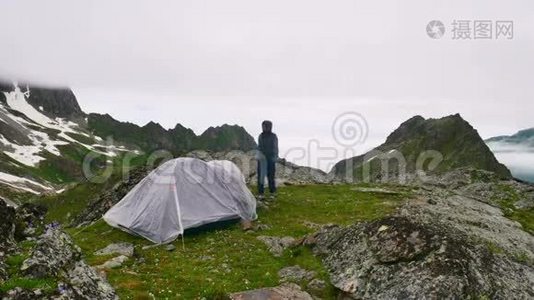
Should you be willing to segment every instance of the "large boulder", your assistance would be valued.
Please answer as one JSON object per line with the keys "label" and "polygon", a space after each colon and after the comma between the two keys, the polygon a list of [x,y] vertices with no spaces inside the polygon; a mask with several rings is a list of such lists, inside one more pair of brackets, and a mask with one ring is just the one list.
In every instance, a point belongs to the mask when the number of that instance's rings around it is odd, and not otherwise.
{"label": "large boulder", "polygon": [[65,299],[102,299],[111,300],[118,299],[113,288],[91,267],[84,262],[81,258],[81,251],[79,247],[75,245],[71,238],[65,233],[58,228],[51,227],[39,237],[37,243],[33,249],[29,258],[24,261],[21,270],[22,273],[34,278],[56,278],[60,283],[59,291]]}
{"label": "large boulder", "polygon": [[112,207],[117,203],[136,185],[150,173],[150,168],[142,167],[131,171],[128,175],[128,178],[120,182],[110,189],[102,193],[92,200],[88,205],[74,220],[70,225],[77,226],[85,225],[99,219]]}
{"label": "large boulder", "polygon": [[315,252],[322,257],[333,283],[347,298],[366,299],[429,299],[441,298],[464,299],[489,298],[498,299],[526,299],[534,297],[534,237],[521,229],[521,225],[506,218],[498,207],[464,195],[458,190],[444,190],[434,187],[429,190],[422,189],[414,199],[406,204],[394,215],[371,222],[356,224],[347,228],[329,227],[316,234]]}

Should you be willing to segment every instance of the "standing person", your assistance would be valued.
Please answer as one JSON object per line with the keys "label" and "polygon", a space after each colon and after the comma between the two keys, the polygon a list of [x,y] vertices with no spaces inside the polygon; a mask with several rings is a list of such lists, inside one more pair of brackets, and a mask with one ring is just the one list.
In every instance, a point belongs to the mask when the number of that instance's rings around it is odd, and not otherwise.
{"label": "standing person", "polygon": [[274,199],[276,194],[275,175],[275,165],[278,158],[278,140],[277,135],[272,132],[272,122],[267,120],[262,122],[262,132],[259,136],[258,141],[258,168],[257,172],[258,176],[258,192],[260,201],[264,199],[264,186],[265,176],[267,176],[270,195],[271,199]]}

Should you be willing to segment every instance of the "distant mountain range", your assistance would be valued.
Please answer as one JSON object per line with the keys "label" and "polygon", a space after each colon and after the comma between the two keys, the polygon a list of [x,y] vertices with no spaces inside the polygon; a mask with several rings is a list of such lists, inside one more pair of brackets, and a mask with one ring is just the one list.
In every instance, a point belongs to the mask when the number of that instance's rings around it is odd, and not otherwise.
{"label": "distant mountain range", "polygon": [[[370,176],[371,181],[382,179],[385,175],[396,178],[401,170],[399,162],[396,158],[400,155],[405,161],[406,173],[412,174],[417,171],[417,161],[426,155],[435,156],[440,161],[431,172],[442,172],[460,168],[471,168],[491,171],[503,178],[511,178],[511,172],[498,161],[475,129],[458,114],[437,119],[426,119],[420,116],[416,116],[406,121],[386,138],[386,142],[366,154],[341,161],[335,165],[331,173],[336,176],[345,176],[349,173],[357,179],[362,179],[363,175]],[[391,161],[384,171],[381,162],[385,159]],[[423,169],[428,170],[428,160],[422,164]],[[364,170],[366,164],[369,171]]]}
{"label": "distant mountain range", "polygon": [[219,151],[238,150],[248,151],[257,147],[254,138],[248,134],[244,128],[236,125],[225,125],[208,128],[205,132],[198,136],[190,129],[178,124],[173,129],[167,130],[157,123],[151,122],[142,127],[137,125],[113,119],[110,115],[88,114],[82,111],[73,92],[67,88],[51,89],[11,83],[0,82],[0,193],[13,199],[21,192],[33,194],[61,192],[66,184],[84,180],[82,172],[82,161],[88,152],[95,152],[101,155],[93,161],[94,168],[99,168],[111,161],[117,160],[126,153],[134,153],[142,157],[155,150],[166,150],[176,157],[193,150]]}
{"label": "distant mountain range", "polygon": [[486,143],[500,161],[504,163],[512,172],[515,177],[526,181],[534,183],[534,128],[526,129],[509,136],[499,136],[490,138],[485,140]]}
{"label": "distant mountain range", "polygon": [[159,123],[151,122],[141,127],[131,123],[117,121],[107,114],[103,115],[99,114],[88,114],[87,121],[89,130],[95,134],[102,137],[111,137],[116,141],[123,143],[131,147],[147,152],[164,149],[171,152],[176,156],[195,150],[218,151],[239,150],[248,151],[256,148],[256,143],[253,137],[249,135],[243,127],[236,125],[229,125],[225,124],[217,127],[211,127],[198,136],[190,129],[178,124],[172,129],[164,129]]}
{"label": "distant mountain range", "polygon": [[534,128],[522,130],[512,135],[508,136],[500,136],[489,138],[484,141],[489,144],[494,143],[504,143],[512,145],[521,145],[534,150]]}

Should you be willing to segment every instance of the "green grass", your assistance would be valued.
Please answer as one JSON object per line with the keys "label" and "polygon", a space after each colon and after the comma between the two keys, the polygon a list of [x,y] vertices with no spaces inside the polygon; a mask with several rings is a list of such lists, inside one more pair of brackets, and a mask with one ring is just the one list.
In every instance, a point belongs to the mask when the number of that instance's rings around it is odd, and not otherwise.
{"label": "green grass", "polygon": [[[286,251],[282,257],[278,258],[269,253],[265,245],[256,238],[260,235],[301,237],[316,230],[306,226],[306,222],[321,224],[332,223],[347,225],[360,221],[374,220],[390,213],[403,201],[407,194],[392,195],[358,192],[354,191],[354,186],[344,185],[319,185],[315,186],[293,186],[280,188],[277,201],[267,209],[259,209],[259,222],[268,225],[269,229],[256,232],[243,232],[235,222],[207,230],[199,230],[192,232],[186,232],[183,247],[182,240],[174,241],[177,249],[171,253],[160,247],[141,250],[142,246],[152,244],[145,240],[112,228],[100,221],[84,229],[68,229],[76,242],[82,249],[89,264],[94,265],[101,264],[111,257],[101,257],[93,255],[95,251],[115,242],[130,242],[135,244],[138,255],[146,261],[140,264],[136,259],[132,259],[122,267],[108,272],[108,280],[116,289],[122,299],[147,299],[153,295],[158,299],[170,298],[197,299],[204,298],[213,299],[232,292],[279,285],[279,279],[277,273],[283,267],[295,265],[318,272],[318,277],[328,282],[328,276],[319,259],[313,255],[310,249],[303,246]],[[329,287],[322,297],[326,299],[334,298],[335,292],[333,287]]]}
{"label": "green grass", "polygon": [[526,209],[518,209],[513,205],[526,195],[521,194],[513,187],[507,184],[498,184],[496,186],[498,190],[500,195],[499,199],[494,199],[503,209],[504,215],[508,218],[514,220],[518,222],[522,225],[524,230],[534,235],[534,208]]}
{"label": "green grass", "polygon": [[110,189],[122,179],[124,174],[146,162],[146,156],[135,156],[130,162],[129,166],[122,166],[121,161],[122,157],[117,158],[113,163],[113,171],[109,179],[102,183],[95,183],[85,180],[62,193],[58,195],[53,195],[45,196],[34,200],[37,202],[46,206],[48,210],[46,217],[46,222],[58,221],[65,224],[69,224],[73,217],[77,215],[86,208],[88,204],[100,194],[105,191]]}
{"label": "green grass", "polygon": [[5,260],[6,268],[9,280],[0,285],[0,294],[8,291],[17,287],[31,290],[40,289],[45,293],[52,292],[57,286],[56,279],[50,278],[44,278],[38,279],[26,277],[21,273],[20,269],[26,259],[30,257],[31,250],[35,243],[32,241],[25,241],[21,243],[20,253],[7,256]]}
{"label": "green grass", "polygon": [[41,289],[45,293],[53,291],[57,286],[55,279],[51,278],[36,279],[32,278],[22,277],[15,276],[10,278],[0,286],[0,293],[4,293],[8,291],[17,287],[30,290]]}

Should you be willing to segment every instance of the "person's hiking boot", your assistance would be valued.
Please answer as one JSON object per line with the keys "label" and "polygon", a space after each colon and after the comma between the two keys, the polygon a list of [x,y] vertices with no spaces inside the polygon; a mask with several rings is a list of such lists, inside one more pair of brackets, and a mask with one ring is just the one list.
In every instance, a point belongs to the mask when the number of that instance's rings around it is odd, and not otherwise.
{"label": "person's hiking boot", "polygon": [[271,201],[275,200],[277,196],[277,194],[276,193],[272,193],[271,195],[270,193],[269,200]]}
{"label": "person's hiking boot", "polygon": [[257,200],[260,201],[264,201],[265,200],[265,196],[262,194],[261,194],[257,196]]}

